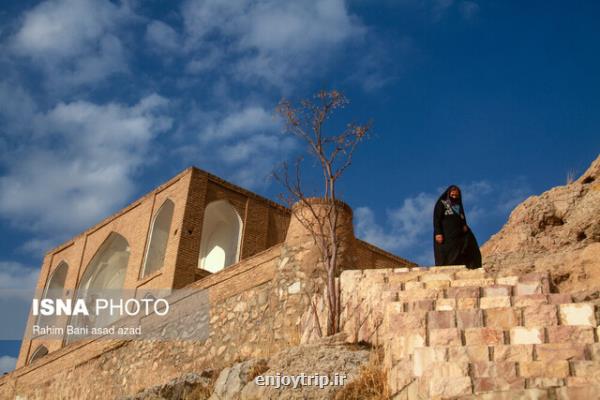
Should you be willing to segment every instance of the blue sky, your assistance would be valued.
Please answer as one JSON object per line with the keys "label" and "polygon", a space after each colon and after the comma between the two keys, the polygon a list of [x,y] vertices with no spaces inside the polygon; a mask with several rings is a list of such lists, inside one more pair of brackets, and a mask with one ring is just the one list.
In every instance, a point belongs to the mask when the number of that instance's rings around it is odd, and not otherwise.
{"label": "blue sky", "polygon": [[[431,208],[441,189],[454,182],[463,187],[467,217],[481,244],[502,226],[514,206],[528,196],[565,183],[568,173],[581,174],[600,151],[600,29],[597,23],[600,7],[597,2],[546,2],[430,0],[221,1],[217,0],[151,1],[50,0],[41,2],[2,2],[0,19],[0,288],[33,287],[44,251],[93,224],[192,164],[274,199],[281,189],[267,177],[277,164],[304,151],[301,144],[283,135],[273,110],[280,98],[302,99],[321,89],[341,89],[352,102],[334,121],[373,121],[373,137],[358,150],[351,168],[340,183],[340,194],[355,210],[356,235],[422,264],[431,264]],[[18,341],[0,341],[0,369],[10,369],[18,350]]]}

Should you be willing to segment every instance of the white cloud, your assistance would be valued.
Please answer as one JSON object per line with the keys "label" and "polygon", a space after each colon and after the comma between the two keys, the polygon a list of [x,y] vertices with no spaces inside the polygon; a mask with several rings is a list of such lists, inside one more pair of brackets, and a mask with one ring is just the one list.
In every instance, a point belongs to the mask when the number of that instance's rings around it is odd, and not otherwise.
{"label": "white cloud", "polygon": [[[220,40],[220,47],[233,64],[226,72],[233,78],[249,83],[254,83],[258,79],[280,88],[288,86],[290,79],[295,79],[317,68],[323,68],[332,54],[352,39],[357,39],[366,33],[366,29],[359,20],[350,14],[343,0],[315,0],[300,2],[283,2],[271,0],[264,0],[253,2],[246,0],[224,2],[217,0],[202,1],[198,0],[187,0],[182,7],[186,37],[186,48],[191,52],[198,52],[203,56],[213,40]],[[193,67],[189,65],[188,70],[193,71]]]}
{"label": "white cloud", "polygon": [[146,31],[146,39],[150,45],[156,45],[160,50],[178,51],[181,45],[179,35],[172,27],[161,21],[154,20],[148,25]]}
{"label": "white cloud", "polygon": [[133,15],[126,5],[118,6],[109,1],[97,0],[46,0],[25,13],[19,29],[12,39],[11,46],[15,54],[32,59],[46,74],[46,83],[54,88],[77,85],[95,82],[117,72],[125,72],[127,68],[125,52],[119,36],[118,28],[125,21],[132,19]]}
{"label": "white cloud", "polygon": [[222,140],[246,136],[259,132],[274,132],[279,127],[273,113],[267,112],[264,108],[257,106],[249,106],[241,110],[227,115],[221,120],[210,126],[202,133],[201,138],[202,141]]}
{"label": "white cloud", "polygon": [[10,356],[2,355],[4,356],[0,356],[0,375],[5,374],[3,373],[9,372],[15,369],[17,358]]}
{"label": "white cloud", "polygon": [[159,134],[170,128],[172,121],[163,114],[167,100],[155,94],[144,98],[132,106],[115,103],[100,105],[83,101],[60,103],[50,110],[35,117],[34,145],[17,148],[6,161],[7,173],[0,178],[0,214],[20,228],[39,233],[51,233],[55,235],[71,234],[106,216],[129,199],[135,188],[134,177],[139,167],[143,165],[151,142]]}
{"label": "white cloud", "polygon": [[375,220],[374,214],[370,208],[366,207],[358,207],[355,213],[357,235],[367,241],[386,249],[396,251],[405,251],[423,239],[424,234],[428,231],[432,219],[431,215],[436,198],[432,194],[421,193],[414,197],[405,199],[400,207],[386,211],[388,226],[384,227],[378,224]]}
{"label": "white cloud", "polygon": [[268,178],[277,164],[285,159],[289,153],[295,149],[296,143],[292,138],[281,134],[281,121],[271,112],[260,106],[255,105],[241,106],[231,105],[232,110],[228,113],[209,113],[200,111],[192,113],[193,118],[184,124],[183,130],[196,129],[198,141],[194,145],[186,144],[182,150],[191,161],[202,160],[202,165],[227,179],[249,188],[266,187],[269,183]]}
{"label": "white cloud", "polygon": [[11,261],[0,261],[0,289],[27,289],[27,290],[35,288],[38,277],[39,271],[34,269],[28,268],[19,263]]}

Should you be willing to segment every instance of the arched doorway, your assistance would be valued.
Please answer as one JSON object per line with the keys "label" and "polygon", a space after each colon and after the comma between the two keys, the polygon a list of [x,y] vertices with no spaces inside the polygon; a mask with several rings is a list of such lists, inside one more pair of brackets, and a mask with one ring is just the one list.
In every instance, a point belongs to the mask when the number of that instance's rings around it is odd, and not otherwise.
{"label": "arched doorway", "polygon": [[41,345],[40,345],[35,350],[30,358],[29,363],[32,363],[37,360],[47,355],[48,354],[48,350],[45,346]]}
{"label": "arched doorway", "polygon": [[238,213],[230,203],[224,200],[211,202],[205,209],[201,240],[201,245],[199,259],[199,267],[213,273],[235,263],[239,260],[239,256],[242,230],[242,221]]}
{"label": "arched doorway", "polygon": [[[68,264],[62,260],[51,274],[47,282],[42,295],[42,299],[61,299],[63,296],[64,287],[68,270]],[[42,327],[52,327],[56,322],[56,315],[49,315],[47,316],[40,314],[37,319],[36,324]]]}
{"label": "arched doorway", "polygon": [[144,265],[141,277],[146,277],[159,270],[163,267],[169,235],[174,209],[174,203],[168,198],[161,206],[155,216],[151,227],[149,240],[145,256]]}
{"label": "arched doorway", "polygon": [[[125,279],[130,253],[128,242],[123,236],[113,232],[106,239],[88,265],[81,279],[77,292],[76,299],[85,299],[89,310],[94,309],[95,298],[118,299],[123,296],[122,290]],[[111,314],[107,312],[96,316],[90,311],[91,317],[79,316],[72,318],[71,324],[78,327],[103,327],[109,325],[121,316],[117,313]],[[66,342],[71,342],[75,337],[69,337]]]}

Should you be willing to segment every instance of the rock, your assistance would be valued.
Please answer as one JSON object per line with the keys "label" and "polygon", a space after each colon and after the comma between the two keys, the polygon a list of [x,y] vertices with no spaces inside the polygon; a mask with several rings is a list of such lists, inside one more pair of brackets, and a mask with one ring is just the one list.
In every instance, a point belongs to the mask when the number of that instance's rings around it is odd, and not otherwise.
{"label": "rock", "polygon": [[564,186],[556,187],[537,196],[531,196],[513,210],[506,225],[496,234],[491,237],[481,248],[485,270],[498,276],[518,275],[534,271],[551,271],[554,285],[561,291],[587,290],[599,286],[600,278],[600,155],[579,179]]}
{"label": "rock", "polygon": [[[272,357],[269,361],[269,369],[262,374],[266,380],[268,376],[290,376],[299,377],[303,374],[306,378],[318,374],[322,376],[326,375],[333,379],[336,373],[346,375],[345,383],[349,382],[359,374],[360,367],[368,362],[370,351],[351,345],[345,344],[345,336],[341,334],[326,338],[317,342],[284,350]],[[321,388],[317,385],[299,385],[295,388],[288,386],[278,389],[273,386],[259,386],[253,379],[241,391],[241,400],[275,399],[317,399],[334,398],[334,393],[343,386],[328,385]]]}
{"label": "rock", "polygon": [[240,394],[243,388],[249,381],[253,379],[256,374],[266,370],[267,361],[263,359],[251,359],[246,361],[234,364],[233,366],[223,369],[216,381],[214,387],[214,391],[208,400],[236,400],[240,398]]}
{"label": "rock", "polygon": [[157,385],[146,389],[139,393],[133,396],[123,398],[122,400],[202,400],[207,399],[212,390],[212,385],[213,381],[212,376],[214,372],[210,369],[199,374],[195,373],[188,373],[161,385]]}

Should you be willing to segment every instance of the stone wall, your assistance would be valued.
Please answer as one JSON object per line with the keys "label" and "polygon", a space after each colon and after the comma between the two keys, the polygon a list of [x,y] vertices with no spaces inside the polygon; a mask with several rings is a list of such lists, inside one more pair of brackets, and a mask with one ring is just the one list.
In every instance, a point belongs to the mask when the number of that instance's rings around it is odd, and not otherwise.
{"label": "stone wall", "polygon": [[[204,292],[208,308],[198,307],[198,303],[190,300],[191,296],[178,298],[177,303],[181,306],[172,325],[155,327],[164,331],[191,331],[207,325],[207,336],[191,340],[143,341],[108,340],[98,339],[70,344],[53,352],[31,364],[17,369],[0,379],[0,397],[27,399],[103,399],[131,395],[145,388],[166,382],[187,372],[203,371],[210,368],[219,369],[241,360],[253,357],[268,358],[274,353],[318,338],[317,320],[324,333],[326,312],[326,273],[319,260],[320,254],[311,236],[302,225],[292,219],[284,241],[221,271],[186,285],[185,290]],[[341,205],[341,234],[344,238],[341,248],[339,270],[369,267],[363,263],[403,266],[411,263],[355,239],[352,230],[352,211],[345,205]],[[284,225],[284,214],[277,218],[269,217],[279,227]],[[192,198],[195,189],[190,190]]]}
{"label": "stone wall", "polygon": [[178,322],[188,327],[203,323],[209,323],[208,336],[205,340],[135,341],[97,339],[72,344],[54,352],[30,365],[16,370],[0,379],[0,398],[14,398],[16,394],[26,399],[111,398],[134,393],[144,388],[180,375],[184,372],[203,370],[209,368],[219,369],[240,359],[260,356],[264,357],[289,345],[297,334],[280,330],[276,336],[272,323],[273,288],[281,253],[281,245],[274,247],[193,285],[189,289],[208,291],[209,314],[203,309],[186,313],[186,320]]}

